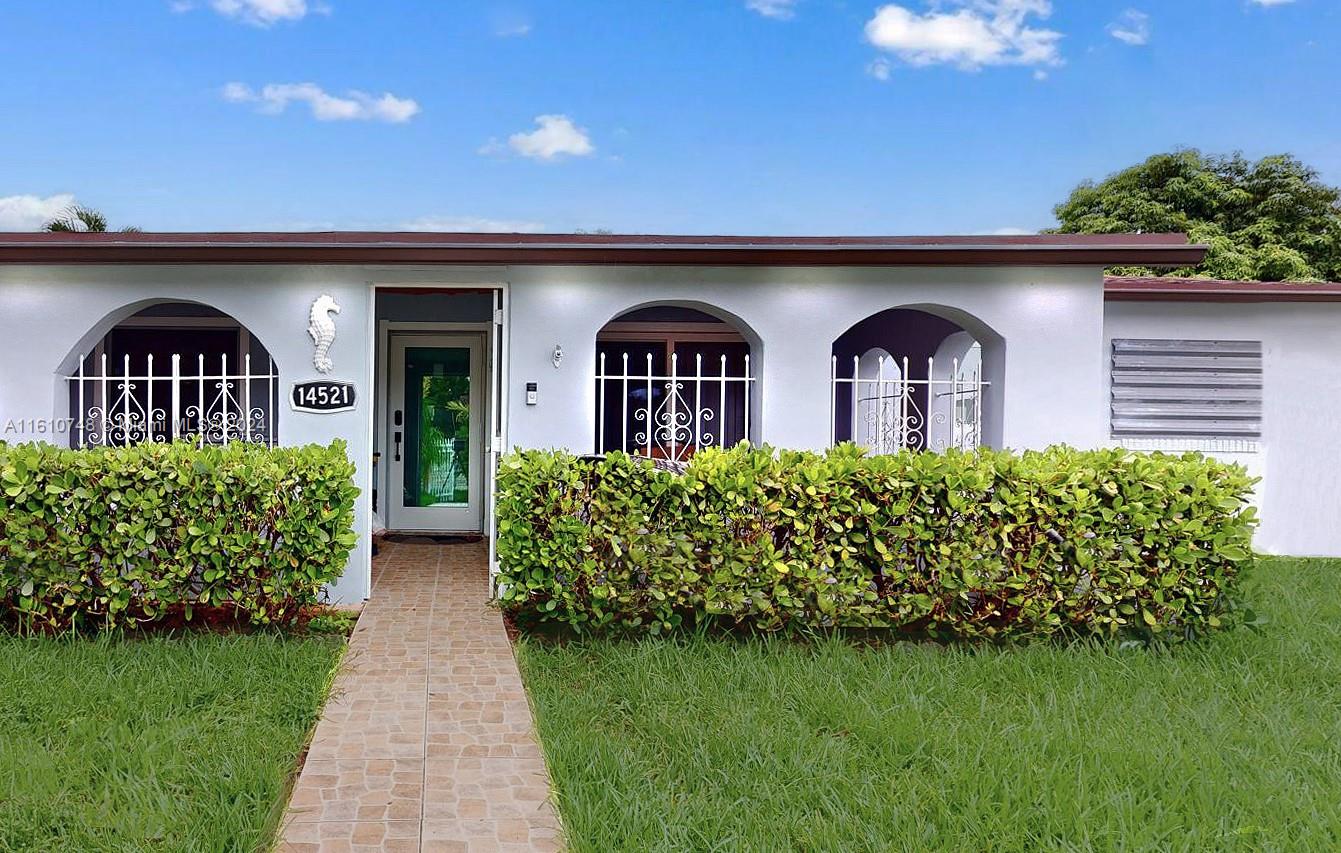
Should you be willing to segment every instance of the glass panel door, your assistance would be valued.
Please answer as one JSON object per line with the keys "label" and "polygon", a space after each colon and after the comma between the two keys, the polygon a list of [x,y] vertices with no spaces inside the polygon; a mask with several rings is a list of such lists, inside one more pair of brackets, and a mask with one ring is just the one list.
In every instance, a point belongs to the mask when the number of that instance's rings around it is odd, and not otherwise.
{"label": "glass panel door", "polygon": [[471,389],[470,350],[464,347],[406,347],[405,352],[405,464],[403,474],[404,504],[410,507],[459,507],[468,504],[470,491],[469,450],[471,443],[470,404]]}
{"label": "glass panel door", "polygon": [[391,454],[392,495],[388,523],[393,529],[432,531],[478,531],[481,525],[482,387],[482,340],[475,336],[416,335],[392,335],[390,348],[388,449]]}

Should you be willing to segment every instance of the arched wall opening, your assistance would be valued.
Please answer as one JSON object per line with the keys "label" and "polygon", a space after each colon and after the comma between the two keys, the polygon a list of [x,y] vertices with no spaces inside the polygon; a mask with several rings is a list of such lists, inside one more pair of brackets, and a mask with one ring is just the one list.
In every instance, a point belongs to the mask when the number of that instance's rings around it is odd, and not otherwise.
{"label": "arched wall opening", "polygon": [[742,441],[758,443],[760,338],[742,320],[707,304],[682,302],[644,304],[619,313],[596,333],[596,372],[595,447],[597,454],[619,449],[630,454],[682,462],[704,447],[730,447]]}
{"label": "arched wall opening", "polygon": [[938,450],[1000,445],[1005,341],[989,327],[962,311],[936,306],[908,306],[881,311],[860,321],[835,340],[833,347],[832,430],[834,442],[853,441],[877,453],[891,453],[903,448]]}
{"label": "arched wall opening", "polygon": [[279,374],[265,345],[235,318],[211,306],[192,301],[152,300],[119,309],[93,328],[61,364],[60,371],[66,382],[70,416],[70,446],[77,447],[192,440],[202,444],[225,444],[237,440],[273,445],[278,442]]}

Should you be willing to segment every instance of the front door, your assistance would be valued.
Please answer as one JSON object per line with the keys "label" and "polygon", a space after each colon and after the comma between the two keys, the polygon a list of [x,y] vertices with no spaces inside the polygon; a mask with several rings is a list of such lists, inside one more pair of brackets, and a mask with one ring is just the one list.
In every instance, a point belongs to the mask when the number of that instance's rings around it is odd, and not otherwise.
{"label": "front door", "polygon": [[387,433],[391,461],[387,523],[391,529],[407,531],[480,531],[482,527],[483,336],[457,335],[392,334],[389,343],[389,418]]}

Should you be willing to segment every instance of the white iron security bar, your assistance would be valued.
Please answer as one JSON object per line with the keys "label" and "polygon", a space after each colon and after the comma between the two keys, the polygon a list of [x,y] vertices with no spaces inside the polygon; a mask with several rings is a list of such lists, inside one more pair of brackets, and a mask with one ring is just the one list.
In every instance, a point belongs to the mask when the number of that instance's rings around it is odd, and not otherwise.
{"label": "white iron security bar", "polygon": [[891,454],[903,449],[942,451],[952,447],[964,450],[974,450],[982,444],[982,411],[985,392],[991,383],[982,379],[980,363],[965,372],[958,358],[952,359],[948,376],[937,378],[935,358],[928,358],[926,378],[910,378],[910,361],[906,356],[899,361],[889,356],[879,356],[873,372],[868,364],[864,369],[859,356],[852,358],[852,377],[839,376],[839,358],[834,356],[831,367],[831,445],[837,443],[840,399],[849,405],[850,440],[866,447],[875,454]]}
{"label": "white iron security bar", "polygon": [[122,357],[119,375],[110,371],[106,353],[96,357],[97,373],[89,375],[82,355],[76,375],[64,377],[74,388],[75,416],[71,430],[76,447],[111,446],[193,439],[201,446],[241,441],[276,446],[277,390],[279,376],[270,357],[265,372],[253,372],[250,353],[241,358],[241,372],[230,372],[228,354],[221,354],[217,373],[208,373],[205,354],[196,356],[196,373],[182,374],[183,356],[172,354],[168,373],[154,373],[155,356],[147,355],[144,374],[132,374],[129,354]]}
{"label": "white iron security bar", "polygon": [[[702,353],[694,355],[694,371],[690,374],[681,374],[678,353],[670,354],[668,375],[655,375],[652,353],[646,355],[645,369],[642,373],[630,372],[630,354],[622,353],[619,373],[608,372],[606,353],[599,353],[597,376],[597,453],[606,453],[606,417],[617,405],[619,416],[619,448],[634,455],[680,461],[687,459],[700,449],[713,446],[724,447],[728,440],[749,440],[752,389],[755,379],[750,373],[750,357],[745,353],[742,375],[730,375],[726,354],[720,357],[718,374],[704,374],[704,359]],[[727,426],[728,415],[740,423],[739,428]],[[637,426],[630,441],[630,415]],[[631,396],[642,399],[631,404]]]}

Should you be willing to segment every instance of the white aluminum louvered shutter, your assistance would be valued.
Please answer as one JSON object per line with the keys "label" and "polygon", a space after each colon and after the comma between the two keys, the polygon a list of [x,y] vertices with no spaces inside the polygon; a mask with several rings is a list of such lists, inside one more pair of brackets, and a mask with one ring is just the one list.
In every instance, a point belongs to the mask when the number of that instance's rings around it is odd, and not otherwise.
{"label": "white aluminum louvered shutter", "polygon": [[1189,438],[1254,440],[1260,438],[1262,426],[1262,349],[1260,341],[1221,341],[1141,339],[1113,339],[1112,344],[1111,431],[1114,438]]}

